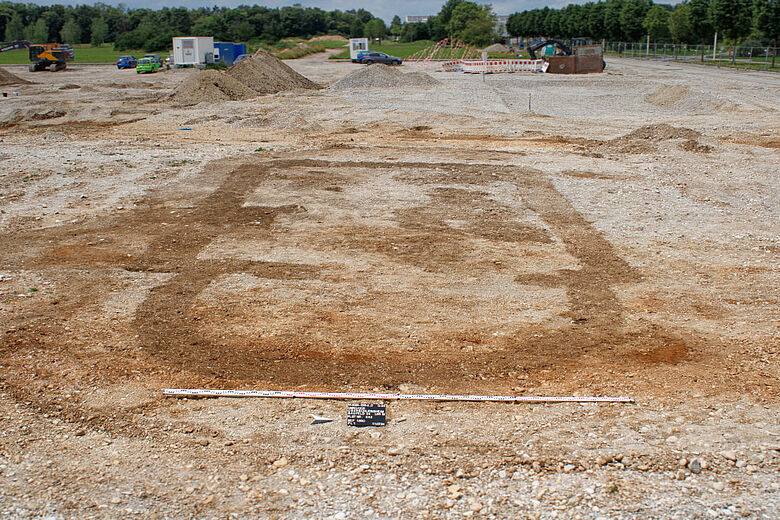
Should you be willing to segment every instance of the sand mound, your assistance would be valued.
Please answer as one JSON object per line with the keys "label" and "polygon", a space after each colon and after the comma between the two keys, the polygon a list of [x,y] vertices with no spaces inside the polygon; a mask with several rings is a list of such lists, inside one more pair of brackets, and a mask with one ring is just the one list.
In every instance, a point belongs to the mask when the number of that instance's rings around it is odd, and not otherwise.
{"label": "sand mound", "polygon": [[646,103],[662,108],[694,113],[709,113],[718,110],[728,109],[735,106],[722,99],[716,98],[709,94],[703,92],[692,90],[687,86],[683,85],[666,85],[643,97]]}
{"label": "sand mound", "polygon": [[652,105],[665,108],[669,108],[673,107],[680,102],[683,98],[689,94],[690,88],[683,85],[665,85],[654,92],[645,96],[644,100],[648,103]]}
{"label": "sand mound", "polygon": [[210,102],[247,99],[257,96],[257,92],[235,79],[224,73],[214,70],[207,70],[203,71],[196,71],[189,75],[173,92],[169,97],[176,103],[186,105],[197,104],[201,102]]}
{"label": "sand mound", "polygon": [[680,128],[674,127],[663,122],[662,124],[648,125],[643,126],[625,135],[621,139],[637,140],[638,139],[651,141],[655,142],[674,139],[697,139],[702,135],[698,132],[687,128]]}
{"label": "sand mound", "polygon": [[295,71],[281,61],[261,48],[254,56],[243,60],[229,68],[226,74],[258,93],[264,94],[299,89],[318,89],[322,87],[311,81]]}
{"label": "sand mound", "polygon": [[376,88],[380,89],[404,87],[430,87],[440,85],[439,81],[422,72],[403,73],[398,70],[383,64],[374,64],[355,71],[333,84],[330,88],[339,91],[347,90]]}
{"label": "sand mound", "polygon": [[662,124],[648,125],[643,126],[621,137],[609,141],[598,147],[598,151],[608,152],[631,153],[650,153],[657,150],[656,144],[662,141],[674,140],[678,139],[685,140],[687,149],[696,144],[701,136],[700,132],[686,128],[679,128],[663,123]]}
{"label": "sand mound", "polygon": [[65,111],[57,108],[49,107],[35,107],[33,108],[21,108],[13,110],[11,112],[0,119],[0,128],[4,128],[13,126],[19,123],[43,121],[62,117],[66,115]]}
{"label": "sand mound", "polygon": [[495,43],[485,48],[484,50],[488,52],[501,53],[507,53],[511,52],[510,48],[504,45],[499,43]]}
{"label": "sand mound", "polygon": [[310,42],[325,41],[339,41],[348,42],[347,38],[339,35],[326,35],[314,37],[309,40]]}
{"label": "sand mound", "polygon": [[5,86],[27,84],[32,84],[32,82],[26,80],[0,67],[0,86]]}

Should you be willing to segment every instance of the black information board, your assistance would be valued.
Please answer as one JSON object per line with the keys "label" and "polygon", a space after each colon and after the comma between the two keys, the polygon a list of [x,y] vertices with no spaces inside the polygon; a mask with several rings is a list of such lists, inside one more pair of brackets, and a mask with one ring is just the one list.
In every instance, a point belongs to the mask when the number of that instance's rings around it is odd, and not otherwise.
{"label": "black information board", "polygon": [[347,423],[348,426],[362,427],[371,426],[386,426],[386,406],[383,404],[348,404]]}

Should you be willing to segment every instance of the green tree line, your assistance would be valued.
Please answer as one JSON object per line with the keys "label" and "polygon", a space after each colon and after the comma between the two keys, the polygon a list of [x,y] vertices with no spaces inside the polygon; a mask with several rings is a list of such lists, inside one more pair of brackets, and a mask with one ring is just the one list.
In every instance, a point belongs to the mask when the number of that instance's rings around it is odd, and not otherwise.
{"label": "green tree line", "polygon": [[650,0],[607,0],[603,2],[589,2],[582,5],[572,4],[560,9],[543,8],[523,11],[510,16],[506,27],[511,36],[527,37],[577,38],[586,37],[598,40],[605,39],[613,41],[639,41],[649,35],[652,41],[698,44],[712,43],[714,34],[717,30],[721,38],[736,43],[777,46],[780,29],[780,0],[685,0],[675,6],[654,3]]}
{"label": "green tree line", "polygon": [[254,40],[272,43],[284,38],[334,34],[350,37],[383,37],[387,31],[385,23],[364,9],[327,11],[317,8],[307,8],[296,5],[288,7],[270,8],[255,5],[232,8],[163,8],[159,10],[141,9],[127,9],[103,4],[70,6],[56,5],[47,6],[2,2],[0,6],[0,33],[6,41],[24,39],[40,43],[54,42],[98,45],[109,41],[119,50],[136,49],[155,51],[170,49],[172,36],[213,36],[215,40],[244,42]]}

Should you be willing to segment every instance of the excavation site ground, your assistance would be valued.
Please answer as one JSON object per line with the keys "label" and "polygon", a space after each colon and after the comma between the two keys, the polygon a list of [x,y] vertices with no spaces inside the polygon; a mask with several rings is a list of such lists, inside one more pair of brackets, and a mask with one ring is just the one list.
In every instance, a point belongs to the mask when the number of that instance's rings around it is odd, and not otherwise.
{"label": "excavation site ground", "polygon": [[[29,73],[23,66],[4,66],[0,103],[0,436],[0,516],[11,518],[776,518],[780,503],[780,422],[778,412],[780,325],[780,80],[777,75],[612,58],[605,73],[574,76],[522,73],[481,76],[441,72],[439,65],[405,65],[393,71],[331,61],[323,54],[285,62],[322,89],[298,80],[258,95],[259,81],[247,67],[237,87],[228,78],[175,69],[141,77],[109,66],[74,65],[59,73]],[[387,427],[357,428],[346,426],[347,402],[256,399],[178,399],[162,397],[163,388],[190,388],[552,396],[631,396],[636,404],[387,402]]]}

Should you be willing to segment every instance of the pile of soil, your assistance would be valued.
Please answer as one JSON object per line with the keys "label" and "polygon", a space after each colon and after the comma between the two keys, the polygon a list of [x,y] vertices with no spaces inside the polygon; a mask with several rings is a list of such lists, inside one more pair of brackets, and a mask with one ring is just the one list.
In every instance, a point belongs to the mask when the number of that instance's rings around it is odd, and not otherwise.
{"label": "pile of soil", "polygon": [[339,41],[348,42],[347,38],[339,35],[326,35],[314,37],[309,40],[310,42],[325,41]]}
{"label": "pile of soil", "polygon": [[676,105],[689,94],[690,90],[689,86],[679,85],[665,85],[654,92],[645,96],[644,100],[648,103],[652,105],[664,108],[670,108]]}
{"label": "pile of soil", "polygon": [[691,143],[698,144],[698,140],[702,135],[698,132],[691,129],[674,127],[665,123],[660,124],[645,125],[623,136],[607,141],[596,149],[601,152],[638,153],[650,153],[657,150],[656,144],[662,141],[677,140],[685,140],[688,149],[692,146]]}
{"label": "pile of soil", "polygon": [[27,84],[32,84],[32,82],[26,80],[0,67],[0,86],[5,86]]}
{"label": "pile of soil", "polygon": [[330,88],[339,91],[361,89],[380,89],[404,87],[431,87],[440,85],[439,81],[422,72],[403,73],[387,65],[381,64],[374,64],[355,71],[333,84]]}
{"label": "pile of soil", "polygon": [[261,48],[253,57],[242,60],[223,73],[215,70],[199,71],[194,72],[177,87],[169,97],[178,104],[187,105],[209,102],[250,99],[259,95],[299,89],[317,89],[321,87],[293,70],[281,61]]}
{"label": "pile of soil", "polygon": [[257,93],[264,94],[300,89],[318,89],[322,87],[296,72],[277,58],[261,48],[252,58],[247,58],[232,66],[225,74],[242,83]]}
{"label": "pile of soil", "polygon": [[202,71],[196,71],[189,75],[172,93],[170,97],[174,102],[184,105],[191,105],[203,102],[210,102],[248,99],[259,95],[254,90],[241,82],[224,73],[214,70],[206,70]]}
{"label": "pile of soil", "polygon": [[485,48],[484,50],[488,52],[501,53],[510,53],[511,49],[508,47],[504,45],[499,43],[495,43]]}

